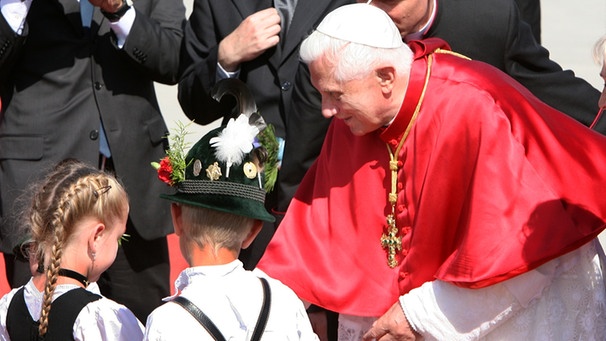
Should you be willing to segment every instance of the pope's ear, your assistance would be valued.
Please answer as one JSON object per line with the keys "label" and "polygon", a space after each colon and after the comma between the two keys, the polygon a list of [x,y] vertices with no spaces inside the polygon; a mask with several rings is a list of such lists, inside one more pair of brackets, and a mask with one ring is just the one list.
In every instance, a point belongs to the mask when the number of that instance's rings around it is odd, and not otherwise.
{"label": "pope's ear", "polygon": [[390,90],[393,88],[395,80],[396,75],[395,72],[395,68],[391,66],[384,66],[386,67],[381,67],[377,69],[376,70],[376,75],[378,80],[382,87],[386,88],[386,89]]}

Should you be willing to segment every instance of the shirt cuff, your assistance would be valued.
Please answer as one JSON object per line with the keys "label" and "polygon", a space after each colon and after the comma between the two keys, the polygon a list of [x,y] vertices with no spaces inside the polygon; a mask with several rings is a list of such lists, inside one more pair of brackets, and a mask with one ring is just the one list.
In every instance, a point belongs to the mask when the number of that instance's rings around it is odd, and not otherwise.
{"label": "shirt cuff", "polygon": [[110,26],[112,30],[116,35],[117,39],[117,44],[120,49],[123,47],[133,25],[135,20],[136,14],[135,8],[131,6],[122,17],[119,21],[114,22],[110,22]]}
{"label": "shirt cuff", "polygon": [[238,67],[238,70],[233,72],[229,72],[224,69],[219,63],[217,63],[217,67],[216,74],[217,81],[228,78],[236,78],[238,77],[240,73],[240,69]]}

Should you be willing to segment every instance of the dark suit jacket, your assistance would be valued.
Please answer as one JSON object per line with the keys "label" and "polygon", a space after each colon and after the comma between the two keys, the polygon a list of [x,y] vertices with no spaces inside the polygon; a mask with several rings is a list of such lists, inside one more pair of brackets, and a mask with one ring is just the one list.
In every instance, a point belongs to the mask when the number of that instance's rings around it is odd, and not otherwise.
{"label": "dark suit jacket", "polygon": [[[504,71],[521,83],[543,101],[586,125],[591,123],[598,111],[599,91],[583,80],[575,77],[573,71],[563,71],[559,65],[549,59],[548,51],[536,42],[527,23],[521,20],[514,0],[438,0],[437,16],[426,37],[439,37],[445,39],[456,52],[461,53],[473,59],[489,63]],[[329,121],[320,115],[321,99],[319,92],[313,90],[309,80],[309,73],[306,67],[302,65],[297,76],[284,156],[277,186],[278,192],[278,206],[275,210],[285,212],[304,174],[319,153]],[[606,133],[606,124],[598,126],[600,133]]]}
{"label": "dark suit jacket", "polygon": [[[179,101],[186,115],[199,124],[208,124],[231,113],[232,101],[223,106],[217,106],[208,94],[216,82],[218,43],[238,27],[244,19],[254,13],[273,6],[273,0],[195,0],[193,10],[185,30],[184,59],[183,66],[188,68],[179,84]],[[239,78],[247,84],[255,99],[258,109],[267,122],[274,125],[277,136],[284,137],[289,113],[294,78],[299,62],[298,48],[301,42],[319,23],[326,13],[343,4],[353,2],[353,0],[298,0],[296,9],[286,35],[278,46],[270,49],[256,59],[242,64]]]}
{"label": "dark suit jacket", "polygon": [[540,0],[515,0],[516,3],[519,9],[521,19],[528,23],[530,26],[536,41],[541,44],[541,11]]}
{"label": "dark suit jacket", "polygon": [[[232,115],[233,99],[223,99],[220,105],[208,95],[216,82],[218,43],[236,28],[244,19],[254,13],[273,6],[273,0],[195,0],[193,10],[185,29],[185,41],[182,53],[182,66],[186,68],[182,79],[179,84],[179,101],[183,110],[188,117],[199,124],[207,124],[223,117],[223,124]],[[286,35],[277,46],[268,50],[254,60],[241,64],[239,79],[245,82],[253,95],[259,111],[267,123],[274,125],[277,136],[284,137],[289,118],[292,92],[295,75],[300,63],[298,50],[301,41],[312,32],[326,14],[341,5],[354,2],[353,0],[298,0],[296,9]],[[276,224],[266,223],[252,245],[239,255],[247,269],[252,269],[260,258],[274,233]],[[266,206],[270,209],[276,205],[276,190],[266,196]]]}
{"label": "dark suit jacket", "polygon": [[167,128],[159,109],[154,90],[154,81],[175,85],[178,79],[179,55],[185,11],[182,0],[135,0],[136,18],[123,49],[118,49],[107,19],[95,8],[90,32],[82,28],[78,0],[46,0],[32,2],[23,36],[17,36],[0,15],[0,63],[2,110],[0,125],[0,184],[2,251],[8,252],[23,237],[15,233],[21,224],[16,215],[19,211],[18,198],[32,181],[36,180],[58,161],[68,157],[80,159],[96,166],[99,162],[99,140],[100,118],[103,122],[110,147],[117,177],[124,183],[130,199],[130,219],[142,237],[148,239],[164,236],[172,231],[169,206],[158,197],[169,188],[159,180],[149,162],[159,160],[164,154]]}

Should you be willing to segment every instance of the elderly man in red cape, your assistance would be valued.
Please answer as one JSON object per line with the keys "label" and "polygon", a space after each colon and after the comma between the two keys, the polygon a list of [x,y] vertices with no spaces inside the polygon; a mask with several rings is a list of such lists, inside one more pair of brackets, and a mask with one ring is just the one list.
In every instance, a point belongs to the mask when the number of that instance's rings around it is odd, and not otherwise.
{"label": "elderly man in red cape", "polygon": [[450,52],[445,42],[435,39],[411,43],[410,49],[401,42],[399,32],[385,13],[365,3],[344,6],[330,13],[301,47],[301,58],[309,65],[313,84],[322,94],[322,114],[333,119],[319,158],[306,175],[284,219],[258,267],[291,287],[302,299],[340,313],[339,340],[377,339],[382,340],[454,340],[458,339],[537,340],[605,339],[606,335],[606,301],[599,254],[601,249],[596,237],[605,228],[606,214],[606,139],[536,99],[529,91],[495,68]]}

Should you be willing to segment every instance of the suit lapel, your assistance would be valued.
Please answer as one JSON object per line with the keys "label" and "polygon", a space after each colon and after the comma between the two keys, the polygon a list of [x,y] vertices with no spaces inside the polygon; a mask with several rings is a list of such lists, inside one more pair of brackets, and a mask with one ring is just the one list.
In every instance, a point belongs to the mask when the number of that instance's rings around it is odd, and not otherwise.
{"label": "suit lapel", "polygon": [[[78,32],[82,35],[84,31],[82,26],[82,22],[80,14],[80,5],[78,0],[58,0],[58,2],[63,8],[63,12],[73,28],[77,32]],[[48,1],[50,0],[45,0]]]}
{"label": "suit lapel", "polygon": [[289,54],[294,49],[298,46],[303,37],[312,31],[316,27],[312,27],[317,23],[311,21],[318,18],[320,13],[322,13],[328,5],[330,1],[320,1],[298,0],[294,15],[284,43],[283,49],[285,54]]}
{"label": "suit lapel", "polygon": [[97,34],[100,28],[101,23],[105,20],[107,20],[103,15],[98,7],[95,7],[93,11],[93,15],[91,25],[91,37],[95,37]]}
{"label": "suit lapel", "polygon": [[291,22],[290,28],[286,36],[281,52],[282,59],[286,59],[291,53],[299,53],[296,50],[303,38],[304,38],[314,30],[322,14],[330,4],[330,1],[322,1],[298,0],[294,16]]}
{"label": "suit lapel", "polygon": [[230,0],[237,9],[242,18],[243,19],[256,12],[262,9],[267,8],[272,6],[273,0],[252,1],[248,0]]}

